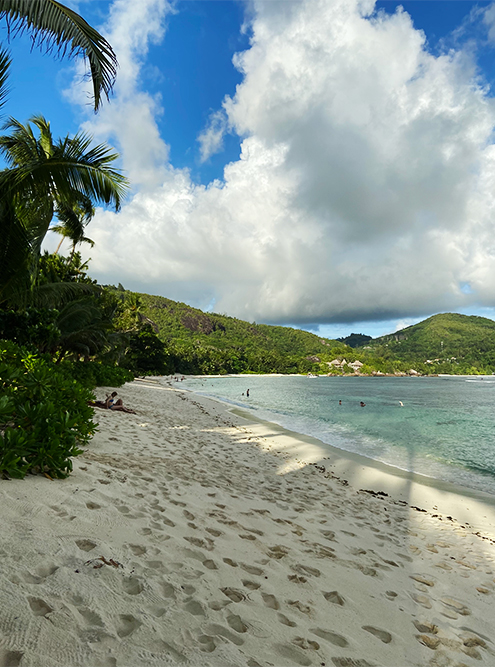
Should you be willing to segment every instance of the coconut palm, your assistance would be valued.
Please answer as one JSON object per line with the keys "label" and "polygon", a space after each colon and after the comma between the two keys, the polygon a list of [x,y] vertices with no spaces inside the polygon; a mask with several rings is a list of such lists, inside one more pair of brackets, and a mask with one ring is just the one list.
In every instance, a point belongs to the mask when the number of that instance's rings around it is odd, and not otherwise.
{"label": "coconut palm", "polygon": [[88,197],[81,196],[81,200],[74,203],[72,206],[68,204],[60,204],[57,208],[56,213],[59,224],[50,226],[50,231],[56,232],[62,236],[54,254],[58,254],[63,241],[67,238],[72,241],[72,247],[69,262],[71,262],[75,252],[76,246],[84,242],[94,246],[94,241],[85,236],[85,228],[89,223],[95,214],[95,209],[91,201]]}
{"label": "coconut palm", "polygon": [[[11,132],[0,137],[0,152],[9,167],[0,172],[0,236],[11,249],[20,242],[23,247],[16,250],[25,258],[20,266],[14,254],[2,253],[0,268],[0,302],[25,291],[27,282],[33,285],[42,242],[56,211],[68,220],[69,210],[81,205],[87,209],[95,203],[110,205],[118,211],[127,188],[127,181],[113,165],[118,156],[105,143],[91,147],[91,137],[83,133],[55,141],[52,136],[50,125],[42,116],[35,116],[25,125],[11,118],[3,128]],[[30,272],[29,282],[25,270]],[[27,264],[31,258],[31,266],[27,268]]]}
{"label": "coconut palm", "polygon": [[[0,0],[0,20],[6,20],[9,38],[26,32],[31,36],[33,45],[61,57],[75,57],[82,56],[88,61],[90,77],[92,81],[95,111],[101,106],[102,95],[109,96],[115,80],[117,65],[116,56],[109,43],[77,13],[55,0]],[[0,50],[0,91],[2,80],[6,80],[9,63],[5,50]]]}

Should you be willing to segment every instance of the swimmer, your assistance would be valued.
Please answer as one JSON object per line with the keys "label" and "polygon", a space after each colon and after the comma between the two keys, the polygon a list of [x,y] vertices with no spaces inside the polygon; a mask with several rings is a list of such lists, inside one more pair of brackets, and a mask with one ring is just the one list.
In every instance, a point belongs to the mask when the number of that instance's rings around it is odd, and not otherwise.
{"label": "swimmer", "polygon": [[361,400],[360,405],[361,407],[365,407],[367,405],[362,401]]}
{"label": "swimmer", "polygon": [[400,406],[403,407],[403,402],[401,401],[399,401]]}

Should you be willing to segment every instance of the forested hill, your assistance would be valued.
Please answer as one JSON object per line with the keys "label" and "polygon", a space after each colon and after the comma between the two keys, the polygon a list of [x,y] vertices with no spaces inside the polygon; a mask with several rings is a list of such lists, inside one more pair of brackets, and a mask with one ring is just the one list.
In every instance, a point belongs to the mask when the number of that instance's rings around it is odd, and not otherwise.
{"label": "forested hill", "polygon": [[304,331],[287,327],[251,323],[224,315],[203,312],[188,305],[159,296],[125,292],[139,299],[141,314],[150,320],[157,335],[172,355],[179,359],[181,372],[241,372],[247,370],[254,372],[307,372],[314,369],[314,363],[318,364],[322,355],[326,357],[332,352],[337,353],[345,350],[346,346]]}
{"label": "forested hill", "polygon": [[[337,341],[322,338],[311,333],[287,327],[251,323],[224,315],[209,313],[163,297],[125,291],[125,299],[136,303],[141,321],[150,324],[167,354],[166,368],[179,372],[195,374],[238,373],[246,372],[263,373],[307,373],[341,375],[355,374],[374,375],[490,374],[495,372],[495,322],[485,318],[453,314],[435,315],[418,324],[381,338],[373,339],[361,334],[353,334],[347,339]],[[143,348],[142,352],[145,357],[150,352]]]}
{"label": "forested hill", "polygon": [[367,342],[365,346],[368,352],[380,356],[387,356],[402,361],[420,365],[422,370],[428,371],[427,367],[436,368],[436,372],[457,372],[468,373],[485,372],[490,373],[495,371],[495,321],[482,317],[448,313],[433,316],[419,323],[389,335]]}

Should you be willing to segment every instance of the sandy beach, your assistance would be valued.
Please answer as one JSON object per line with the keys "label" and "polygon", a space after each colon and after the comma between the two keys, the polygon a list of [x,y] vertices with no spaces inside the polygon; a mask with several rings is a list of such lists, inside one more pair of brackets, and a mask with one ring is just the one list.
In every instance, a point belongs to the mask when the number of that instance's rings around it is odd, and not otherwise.
{"label": "sandy beach", "polygon": [[346,667],[495,665],[495,498],[393,471],[358,457],[325,448],[316,440],[290,432],[181,389],[179,382],[168,385],[160,379],[145,379],[123,386],[118,393],[137,415],[98,410],[99,431],[83,455],[74,460],[74,472],[67,480],[51,481],[41,476],[0,482],[1,541],[0,546],[0,667],[161,667],[167,665],[256,666],[325,666]]}

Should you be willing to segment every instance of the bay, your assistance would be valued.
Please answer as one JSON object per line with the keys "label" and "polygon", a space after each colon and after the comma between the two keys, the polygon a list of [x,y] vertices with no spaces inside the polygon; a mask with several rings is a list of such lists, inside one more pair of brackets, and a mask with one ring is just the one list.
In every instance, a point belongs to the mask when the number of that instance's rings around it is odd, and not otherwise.
{"label": "bay", "polygon": [[252,412],[259,418],[276,423],[291,430],[313,436],[334,447],[381,461],[395,467],[495,494],[495,377],[402,377],[396,378],[346,377],[262,376],[229,376],[220,377],[190,378],[181,383],[181,387],[228,403]]}

